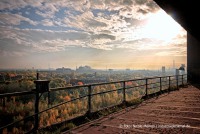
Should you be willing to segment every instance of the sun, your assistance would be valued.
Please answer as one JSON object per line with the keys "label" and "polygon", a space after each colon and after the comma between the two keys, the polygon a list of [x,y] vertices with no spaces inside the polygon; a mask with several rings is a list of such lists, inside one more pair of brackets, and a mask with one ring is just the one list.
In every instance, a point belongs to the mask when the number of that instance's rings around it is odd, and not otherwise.
{"label": "sun", "polygon": [[178,35],[181,31],[182,27],[166,13],[162,10],[160,10],[156,13],[151,15],[149,18],[147,23],[144,27],[144,35],[148,38],[152,38],[165,41],[169,41]]}

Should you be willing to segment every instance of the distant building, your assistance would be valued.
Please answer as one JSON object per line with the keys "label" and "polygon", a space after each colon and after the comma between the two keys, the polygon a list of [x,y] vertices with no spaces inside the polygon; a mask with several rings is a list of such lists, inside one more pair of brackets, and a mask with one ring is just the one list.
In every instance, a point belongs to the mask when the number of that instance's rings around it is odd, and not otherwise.
{"label": "distant building", "polygon": [[108,69],[109,72],[113,72],[113,69]]}
{"label": "distant building", "polygon": [[165,66],[162,66],[162,75],[166,75],[164,74],[166,73]]}
{"label": "distant building", "polygon": [[63,67],[61,68],[57,68],[56,71],[58,73],[71,73],[72,71],[73,70],[69,68],[65,68]]}
{"label": "distant building", "polygon": [[91,68],[91,67],[86,65],[87,66],[81,66],[75,70],[79,73],[91,73],[95,71]]}

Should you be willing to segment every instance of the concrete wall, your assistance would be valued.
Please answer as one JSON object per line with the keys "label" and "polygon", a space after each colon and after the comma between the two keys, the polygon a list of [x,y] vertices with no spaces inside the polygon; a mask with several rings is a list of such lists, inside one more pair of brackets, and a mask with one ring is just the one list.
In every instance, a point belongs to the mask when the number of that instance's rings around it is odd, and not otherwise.
{"label": "concrete wall", "polygon": [[194,83],[200,84],[200,41],[193,37],[191,34],[187,33],[187,66],[188,80],[189,82]]}

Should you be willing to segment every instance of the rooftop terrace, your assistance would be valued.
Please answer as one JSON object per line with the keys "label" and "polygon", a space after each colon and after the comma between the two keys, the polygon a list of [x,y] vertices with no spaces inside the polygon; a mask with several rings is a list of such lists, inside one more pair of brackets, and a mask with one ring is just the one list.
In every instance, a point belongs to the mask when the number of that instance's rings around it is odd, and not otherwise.
{"label": "rooftop terrace", "polygon": [[63,134],[73,133],[74,134],[95,134],[125,133],[139,133],[143,134],[170,133],[170,134],[185,133],[195,134],[200,133],[200,105],[199,107],[200,100],[199,95],[200,97],[200,90],[191,85],[186,88],[181,88],[178,90],[168,93],[163,94],[157,97],[152,98],[144,101],[137,106],[133,106],[103,117],[65,132]]}

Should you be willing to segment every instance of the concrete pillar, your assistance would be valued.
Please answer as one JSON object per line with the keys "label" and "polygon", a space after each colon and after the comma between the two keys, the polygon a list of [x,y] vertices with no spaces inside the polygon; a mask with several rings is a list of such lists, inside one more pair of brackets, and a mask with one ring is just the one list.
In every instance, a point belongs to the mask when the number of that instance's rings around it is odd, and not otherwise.
{"label": "concrete pillar", "polygon": [[188,78],[188,82],[193,83],[200,84],[200,41],[193,37],[191,34],[187,33],[187,70]]}

